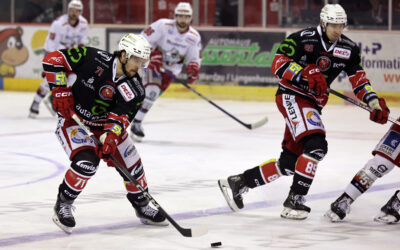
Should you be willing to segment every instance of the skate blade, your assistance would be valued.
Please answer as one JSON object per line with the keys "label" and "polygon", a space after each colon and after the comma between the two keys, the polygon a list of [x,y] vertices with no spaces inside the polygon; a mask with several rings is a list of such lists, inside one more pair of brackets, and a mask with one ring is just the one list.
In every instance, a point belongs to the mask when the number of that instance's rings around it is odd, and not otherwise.
{"label": "skate blade", "polygon": [[28,118],[36,119],[38,115],[37,113],[30,112],[28,116]]}
{"label": "skate blade", "polygon": [[219,181],[218,179],[218,184],[223,195],[228,205],[231,209],[231,210],[235,212],[239,211],[239,209],[236,204],[233,200],[234,199],[229,196],[228,187],[230,190],[230,187],[228,181],[225,179],[220,179]]}
{"label": "skate blade", "polygon": [[68,227],[62,224],[59,220],[57,216],[58,215],[53,215],[52,219],[55,224],[65,232],[68,234],[71,234],[73,229],[73,227]]}
{"label": "skate blade", "polygon": [[309,213],[305,211],[290,209],[292,208],[287,208],[285,207],[282,212],[281,215],[282,218],[296,220],[303,220],[307,218]]}
{"label": "skate blade", "polygon": [[328,210],[324,215],[325,218],[331,222],[335,223],[336,222],[341,222],[342,220],[338,215],[331,210]]}
{"label": "skate blade", "polygon": [[146,225],[155,226],[159,226],[164,227],[169,225],[168,221],[166,220],[165,220],[161,222],[155,222],[148,219],[142,218],[140,218],[141,223]]}
{"label": "skate blade", "polygon": [[379,223],[388,224],[393,224],[398,222],[398,220],[394,216],[387,214],[382,213],[380,214],[374,218],[374,221]]}

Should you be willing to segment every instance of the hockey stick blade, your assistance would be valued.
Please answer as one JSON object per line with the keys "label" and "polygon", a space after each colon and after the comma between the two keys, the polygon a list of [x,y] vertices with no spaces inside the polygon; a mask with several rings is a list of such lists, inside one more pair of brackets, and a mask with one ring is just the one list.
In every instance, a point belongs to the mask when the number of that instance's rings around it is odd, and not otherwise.
{"label": "hockey stick blade", "polygon": [[[114,155],[111,155],[111,158],[117,167],[129,181],[133,183],[142,193],[146,197],[147,197],[152,204],[163,213],[166,218],[183,236],[188,237],[195,237],[203,235],[207,233],[207,229],[196,228],[190,229],[192,228],[184,228],[179,225],[161,206],[140,184],[136,179],[132,177],[129,171],[118,161]],[[71,115],[73,120],[75,120],[79,127],[83,129],[88,135],[97,145],[102,146],[101,141],[91,132],[90,128],[85,125],[74,111],[71,110]]]}
{"label": "hockey stick blade", "polygon": [[181,84],[188,89],[209,103],[231,118],[245,127],[249,129],[254,129],[259,127],[265,124],[268,120],[268,118],[265,118],[255,123],[251,124],[245,123],[230,113],[202,94],[190,86],[189,85],[188,83],[183,81],[176,78],[174,74],[163,68],[160,68],[160,71],[166,74],[177,82]]}
{"label": "hockey stick blade", "polygon": [[[343,94],[332,89],[328,89],[330,90],[328,91],[336,96],[341,98],[361,108],[370,112],[372,112],[372,110],[369,106],[365,105],[354,99]],[[392,123],[400,126],[400,122],[393,118],[394,117],[389,116],[388,119],[388,121],[392,122]]]}

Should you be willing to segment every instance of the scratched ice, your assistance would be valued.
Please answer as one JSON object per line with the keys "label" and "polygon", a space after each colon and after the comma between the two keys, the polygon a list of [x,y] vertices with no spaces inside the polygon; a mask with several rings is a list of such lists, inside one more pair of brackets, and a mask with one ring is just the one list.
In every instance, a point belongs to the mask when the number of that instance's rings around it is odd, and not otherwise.
{"label": "scratched ice", "polygon": [[[27,118],[29,106],[34,93],[0,92],[0,247],[11,249],[209,249],[211,242],[222,241],[222,249],[396,249],[400,244],[400,225],[380,225],[371,220],[399,186],[399,171],[396,167],[390,174],[377,181],[372,189],[353,204],[351,213],[343,223],[333,224],[324,220],[323,215],[331,203],[342,191],[353,176],[371,156],[370,151],[390,125],[376,125],[368,120],[368,114],[357,107],[341,105],[327,105],[322,116],[328,132],[329,153],[320,165],[308,198],[307,204],[313,209],[306,221],[287,221],[279,216],[291,182],[291,178],[282,178],[268,185],[252,190],[245,197],[245,210],[233,214],[228,208],[216,184],[218,179],[237,173],[279,156],[284,122],[273,103],[224,101],[216,102],[245,122],[255,122],[267,115],[270,121],[263,127],[249,131],[201,99],[183,100],[161,98],[150,112],[144,123],[146,135],[144,142],[136,145],[143,160],[151,193],[167,212],[184,227],[204,225],[209,228],[208,234],[198,238],[184,238],[171,226],[164,228],[156,228],[140,224],[125,196],[122,180],[115,170],[102,164],[83,192],[75,202],[77,225],[72,235],[65,235],[51,220],[58,186],[69,163],[54,134],[56,123],[43,105],[39,119],[33,120]],[[393,117],[400,114],[400,108],[391,107]]]}

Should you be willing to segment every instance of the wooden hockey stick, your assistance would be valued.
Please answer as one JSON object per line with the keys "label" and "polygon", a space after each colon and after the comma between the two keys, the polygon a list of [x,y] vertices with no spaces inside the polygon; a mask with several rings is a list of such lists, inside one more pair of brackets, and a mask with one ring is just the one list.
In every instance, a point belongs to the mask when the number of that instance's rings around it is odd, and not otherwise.
{"label": "wooden hockey stick", "polygon": [[176,78],[172,73],[168,71],[163,68],[160,68],[160,71],[166,74],[175,80],[175,81],[180,83],[190,90],[196,94],[227,115],[240,124],[249,129],[254,129],[262,126],[268,122],[268,117],[266,117],[259,121],[251,124],[243,122],[233,115],[228,112],[218,105],[203,95],[194,89],[187,83],[183,81]]}
{"label": "wooden hockey stick", "polygon": [[[160,210],[167,219],[183,236],[188,237],[196,237],[201,236],[207,233],[208,229],[204,227],[190,228],[184,228],[179,225],[159,204],[139,183],[129,172],[116,158],[114,155],[111,155],[111,158],[114,162],[116,166],[129,180],[131,182],[142,192],[144,196],[148,198],[156,208]],[[71,116],[77,123],[88,135],[97,145],[102,146],[101,142],[81,120],[75,112],[71,111]]]}
{"label": "wooden hockey stick", "polygon": [[[329,92],[345,100],[370,112],[374,111],[369,107],[370,106],[365,105],[358,101],[336,91],[332,89],[329,89]],[[395,124],[400,126],[400,122],[395,119],[394,118],[389,116],[387,120]]]}

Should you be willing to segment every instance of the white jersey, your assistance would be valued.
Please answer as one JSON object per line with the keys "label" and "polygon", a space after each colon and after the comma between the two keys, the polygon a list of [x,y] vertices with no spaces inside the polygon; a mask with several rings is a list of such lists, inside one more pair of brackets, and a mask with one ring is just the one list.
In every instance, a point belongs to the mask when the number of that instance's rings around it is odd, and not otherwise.
{"label": "white jersey", "polygon": [[47,52],[49,52],[61,49],[77,47],[79,45],[83,45],[86,43],[88,30],[88,23],[86,19],[80,15],[79,20],[76,26],[71,26],[68,22],[68,15],[64,14],[56,19],[56,20],[52,22],[45,44],[44,49]]}
{"label": "white jersey", "polygon": [[194,28],[190,26],[188,30],[184,33],[179,33],[174,19],[160,19],[153,23],[141,33],[149,42],[151,45],[153,50],[158,49],[163,53],[163,67],[171,72],[175,75],[178,75],[181,71],[185,60],[187,64],[191,62],[197,62],[200,67],[201,61],[201,38],[198,32]]}

